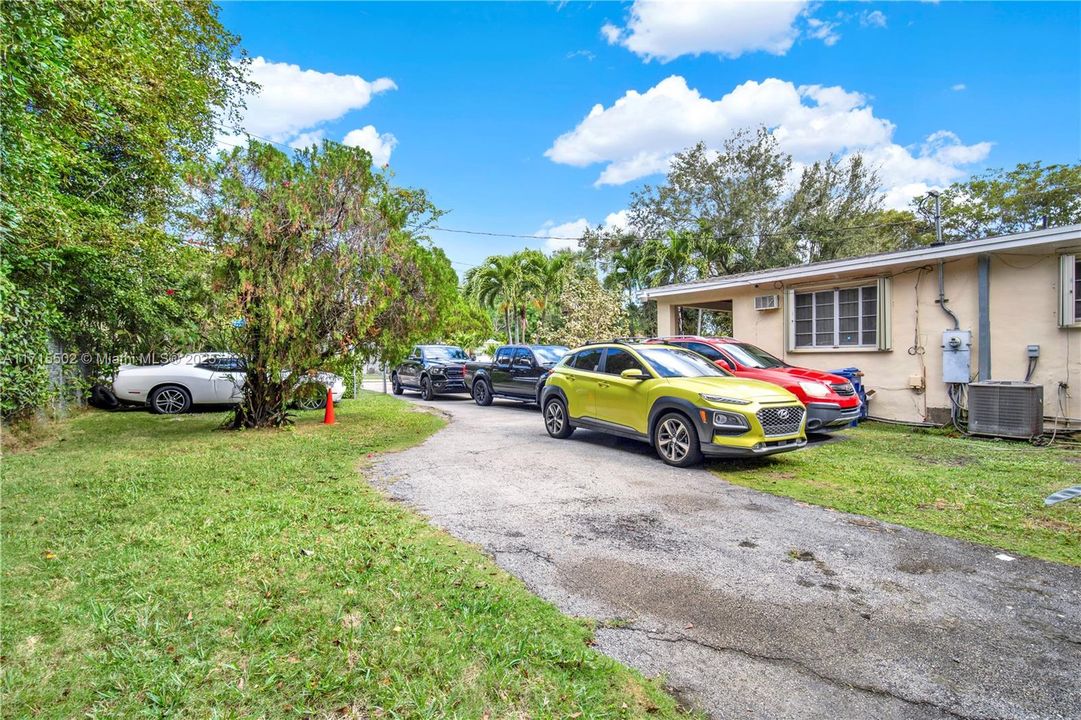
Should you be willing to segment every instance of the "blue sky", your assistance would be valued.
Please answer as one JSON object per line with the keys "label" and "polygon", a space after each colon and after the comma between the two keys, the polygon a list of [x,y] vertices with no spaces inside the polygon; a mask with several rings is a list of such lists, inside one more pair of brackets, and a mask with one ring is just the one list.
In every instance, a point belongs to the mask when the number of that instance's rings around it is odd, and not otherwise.
{"label": "blue sky", "polygon": [[[249,99],[246,130],[290,145],[321,137],[365,146],[392,168],[400,184],[423,187],[447,214],[439,223],[446,227],[527,235],[577,236],[585,224],[618,223],[633,190],[662,179],[667,157],[700,138],[715,146],[734,129],[765,123],[800,163],[861,151],[879,166],[890,206],[904,205],[909,196],[992,167],[1007,167],[1023,161],[1076,162],[1081,158],[1081,5],[1074,3],[712,3],[676,6],[663,3],[224,3],[221,18],[253,59],[263,95]],[[528,246],[551,249],[568,243],[558,240],[485,237],[436,232],[432,234],[461,271],[487,256]]]}

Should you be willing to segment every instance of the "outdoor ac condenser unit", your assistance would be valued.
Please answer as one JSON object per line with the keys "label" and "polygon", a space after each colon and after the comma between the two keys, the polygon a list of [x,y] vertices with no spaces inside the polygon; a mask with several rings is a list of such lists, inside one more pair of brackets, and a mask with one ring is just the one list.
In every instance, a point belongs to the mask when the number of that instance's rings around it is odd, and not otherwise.
{"label": "outdoor ac condenser unit", "polygon": [[762,295],[754,297],[754,307],[756,311],[776,310],[779,306],[779,296],[776,294],[771,294],[769,295]]}
{"label": "outdoor ac condenser unit", "polygon": [[973,434],[1001,437],[1029,439],[1043,434],[1043,386],[1019,381],[991,381],[973,382],[968,385],[968,414],[969,432]]}

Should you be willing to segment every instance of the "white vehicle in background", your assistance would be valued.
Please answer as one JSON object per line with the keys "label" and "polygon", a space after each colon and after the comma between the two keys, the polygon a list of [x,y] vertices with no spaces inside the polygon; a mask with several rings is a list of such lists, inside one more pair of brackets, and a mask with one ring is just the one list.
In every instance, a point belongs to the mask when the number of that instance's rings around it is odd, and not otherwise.
{"label": "white vehicle in background", "polygon": [[[128,404],[144,404],[155,414],[177,414],[187,412],[195,405],[219,405],[236,404],[241,400],[245,374],[244,360],[236,355],[225,353],[195,353],[182,356],[167,364],[144,366],[125,365],[120,367],[113,381],[112,391],[117,401]],[[303,387],[298,390],[294,403],[298,408],[309,410],[325,407],[327,388],[331,389],[334,403],[341,401],[345,389],[343,380],[340,376],[327,372],[321,372],[305,376],[298,381]]]}

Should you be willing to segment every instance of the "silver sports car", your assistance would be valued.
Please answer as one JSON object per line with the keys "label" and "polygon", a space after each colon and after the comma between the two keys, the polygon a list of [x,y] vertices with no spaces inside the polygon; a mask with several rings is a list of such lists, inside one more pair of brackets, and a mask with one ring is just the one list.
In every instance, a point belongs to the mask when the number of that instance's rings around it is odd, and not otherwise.
{"label": "silver sports car", "polygon": [[[182,356],[167,364],[144,366],[125,365],[120,367],[113,381],[113,393],[120,403],[146,404],[152,412],[159,414],[177,414],[187,412],[194,405],[236,404],[241,399],[245,373],[244,360],[236,355],[225,353],[195,353]],[[316,409],[326,405],[326,388],[331,389],[334,403],[340,402],[344,392],[344,382],[340,376],[327,372],[321,372],[313,375],[304,375],[298,382],[305,387],[296,393],[295,404],[302,409]]]}

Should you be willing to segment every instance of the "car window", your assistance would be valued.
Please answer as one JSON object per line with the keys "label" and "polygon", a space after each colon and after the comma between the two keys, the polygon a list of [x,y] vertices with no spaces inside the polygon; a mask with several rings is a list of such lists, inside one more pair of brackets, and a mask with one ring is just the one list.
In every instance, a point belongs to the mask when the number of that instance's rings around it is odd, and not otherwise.
{"label": "car window", "polygon": [[556,363],[568,353],[569,348],[562,346],[535,346],[533,350],[539,362],[546,363]]}
{"label": "car window", "polygon": [[467,356],[461,348],[453,346],[433,346],[425,348],[425,355],[427,359],[443,361],[443,360],[464,361],[468,360]]}
{"label": "car window", "polygon": [[239,358],[229,357],[211,357],[205,359],[196,365],[198,368],[215,372],[240,372],[244,371],[243,361]]}
{"label": "car window", "polygon": [[235,358],[227,357],[225,358],[218,358],[216,369],[220,372],[245,372],[245,364],[241,358]]}
{"label": "car window", "polygon": [[687,350],[671,348],[641,348],[640,353],[658,374],[662,377],[694,377],[725,376],[730,375],[721,370],[702,356]]}
{"label": "car window", "polygon": [[625,350],[617,348],[608,348],[605,362],[605,373],[617,375],[628,369],[633,369],[644,370],[641,364],[632,354]]}
{"label": "car window", "polygon": [[594,372],[598,372],[602,354],[602,348],[583,350],[576,355],[571,363],[573,368]]}
{"label": "car window", "polygon": [[725,359],[723,354],[708,344],[696,342],[689,342],[683,346],[690,350],[706,357],[712,361],[715,361],[721,359]]}
{"label": "car window", "polygon": [[515,352],[513,363],[516,365],[527,366],[533,366],[533,356],[531,351],[526,348],[518,348]]}
{"label": "car window", "polygon": [[421,348],[419,347],[415,347],[414,349],[411,357],[415,359],[420,359],[422,355]]}
{"label": "car window", "polygon": [[743,365],[754,368],[773,368],[786,367],[787,364],[763,350],[752,345],[744,343],[727,343],[724,347],[729,352]]}
{"label": "car window", "polygon": [[509,367],[514,352],[513,348],[504,347],[499,349],[496,356],[496,364],[501,367]]}

